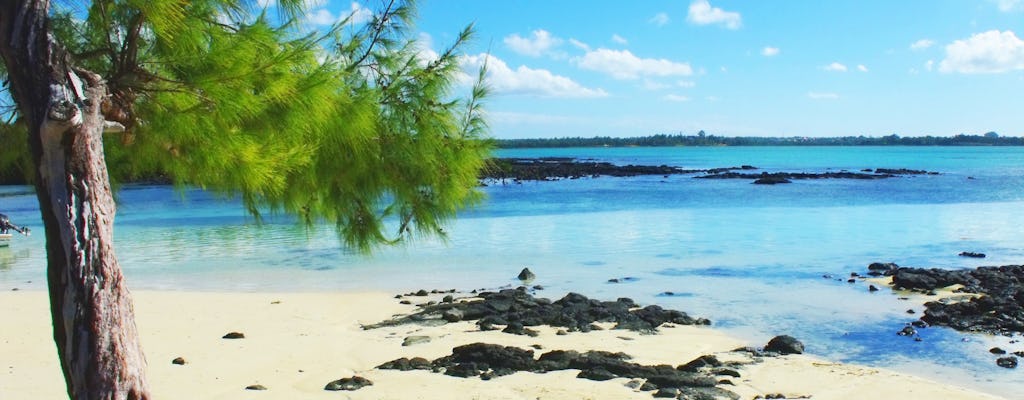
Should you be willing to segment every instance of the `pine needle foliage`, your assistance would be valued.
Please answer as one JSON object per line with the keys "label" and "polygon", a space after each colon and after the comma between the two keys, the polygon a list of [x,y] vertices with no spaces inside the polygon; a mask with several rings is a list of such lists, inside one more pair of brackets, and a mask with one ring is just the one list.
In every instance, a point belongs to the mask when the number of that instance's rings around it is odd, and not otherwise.
{"label": "pine needle foliage", "polygon": [[[480,73],[468,96],[460,97],[453,92],[467,80],[459,67],[460,52],[472,35],[471,26],[463,30],[452,46],[436,57],[427,57],[411,31],[416,9],[411,2],[389,2],[360,28],[349,18],[324,31],[307,31],[301,20],[307,2],[301,0],[277,0],[277,14],[259,8],[253,0],[97,0],[88,4],[66,3],[52,11],[53,32],[75,56],[76,65],[103,75],[112,93],[104,103],[104,116],[127,126],[127,132],[105,138],[108,167],[114,182],[163,175],[180,187],[193,185],[228,196],[238,196],[257,220],[266,211],[296,215],[304,224],[333,223],[346,246],[367,252],[377,245],[397,243],[418,235],[443,236],[443,225],[461,209],[481,201],[477,178],[490,149],[482,104],[488,93]],[[5,145],[0,150],[0,161],[13,162],[6,142],[17,135],[16,124],[8,124],[11,132],[2,132]]]}

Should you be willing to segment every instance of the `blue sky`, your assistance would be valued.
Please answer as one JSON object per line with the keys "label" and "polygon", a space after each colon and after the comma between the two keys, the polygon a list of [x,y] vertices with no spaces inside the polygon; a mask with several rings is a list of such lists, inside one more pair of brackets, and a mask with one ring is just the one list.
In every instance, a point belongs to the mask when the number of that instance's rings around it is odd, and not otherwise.
{"label": "blue sky", "polygon": [[[513,1],[420,0],[417,30],[426,47],[442,50],[466,24],[473,23],[478,36],[467,50],[464,66],[470,71],[487,58],[493,92],[487,107],[494,138],[640,135],[706,132],[731,136],[949,135],[995,131],[1005,136],[1024,136],[1024,0],[828,0],[683,0],[624,2],[594,1]],[[329,22],[358,9],[380,4],[331,0],[310,11],[312,24]]]}

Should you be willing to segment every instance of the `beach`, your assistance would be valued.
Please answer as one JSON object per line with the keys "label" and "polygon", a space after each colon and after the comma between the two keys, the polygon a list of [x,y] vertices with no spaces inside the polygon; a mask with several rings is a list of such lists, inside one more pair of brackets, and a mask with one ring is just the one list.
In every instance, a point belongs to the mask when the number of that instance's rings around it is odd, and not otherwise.
{"label": "beach", "polygon": [[[600,382],[577,378],[573,369],[542,374],[521,372],[488,380],[453,377],[427,371],[377,370],[376,366],[401,357],[434,359],[450,354],[454,346],[478,342],[529,349],[539,347],[537,354],[552,350],[602,350],[628,353],[635,363],[680,365],[707,353],[725,360],[745,358],[732,350],[743,346],[761,347],[765,343],[748,343],[708,326],[664,326],[657,335],[609,329],[558,335],[553,327],[537,327],[538,337],[479,330],[475,323],[465,321],[434,326],[409,324],[363,330],[364,326],[416,311],[416,306],[400,304],[393,293],[376,292],[304,293],[213,293],[162,291],[133,292],[138,329],[148,363],[148,376],[154,398],[245,399],[349,398],[354,399],[650,399],[653,393],[629,388],[625,377]],[[806,355],[773,356],[739,368],[740,378],[729,378],[733,385],[720,385],[746,399],[780,393],[789,398],[837,399],[884,398],[919,399],[993,399],[1000,398],[879,368],[831,362]],[[4,354],[4,370],[0,377],[0,396],[4,399],[52,399],[66,396],[51,335],[47,294],[36,289],[0,292],[6,327],[0,331],[0,354]],[[324,391],[327,382],[358,375],[370,379],[373,385],[349,392]],[[430,342],[402,346],[409,336],[428,336]],[[241,339],[222,339],[229,332],[244,333]],[[246,390],[250,385],[262,385],[267,390]],[[185,360],[183,366],[171,362],[178,356]]]}

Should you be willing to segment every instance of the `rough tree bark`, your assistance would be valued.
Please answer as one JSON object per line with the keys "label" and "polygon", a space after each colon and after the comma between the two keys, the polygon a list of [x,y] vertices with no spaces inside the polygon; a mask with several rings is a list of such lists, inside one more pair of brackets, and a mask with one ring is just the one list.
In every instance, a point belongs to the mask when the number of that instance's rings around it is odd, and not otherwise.
{"label": "rough tree bark", "polygon": [[28,128],[31,152],[37,169],[35,185],[45,229],[48,264],[47,272],[54,336],[69,395],[72,399],[146,399],[150,397],[145,377],[146,363],[139,343],[130,297],[114,253],[112,230],[115,209],[106,168],[101,137],[106,123],[100,106],[107,95],[106,85],[95,73],[75,68],[67,53],[49,32],[48,0],[2,0],[0,7],[0,52],[6,64],[11,93]]}

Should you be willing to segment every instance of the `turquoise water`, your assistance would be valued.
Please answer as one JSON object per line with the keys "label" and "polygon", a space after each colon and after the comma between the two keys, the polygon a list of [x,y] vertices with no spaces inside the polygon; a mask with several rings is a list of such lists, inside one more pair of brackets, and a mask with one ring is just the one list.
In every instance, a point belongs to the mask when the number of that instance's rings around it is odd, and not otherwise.
{"label": "turquoise water", "polygon": [[[641,303],[656,303],[712,319],[716,326],[757,344],[783,332],[802,339],[811,353],[836,360],[880,366],[960,384],[1012,398],[1024,388],[1024,373],[997,367],[987,349],[995,345],[1024,351],[1024,345],[936,328],[922,330],[923,343],[894,334],[913,318],[905,311],[922,307],[900,300],[886,290],[871,294],[864,283],[850,284],[821,276],[844,277],[878,260],[902,265],[954,268],[1024,263],[1024,147],[861,147],[724,147],[720,148],[619,148],[507,150],[498,153],[508,157],[569,156],[605,160],[621,164],[667,164],[691,169],[751,165],[770,171],[816,172],[873,168],[925,169],[942,174],[872,181],[817,180],[772,186],[752,185],[746,180],[701,180],[686,176],[588,179],[487,186],[488,202],[464,213],[449,229],[449,241],[425,240],[365,257],[342,250],[333,231],[326,226],[307,230],[280,216],[256,227],[236,201],[220,199],[195,189],[180,193],[163,186],[128,186],[121,191],[115,234],[118,256],[134,289],[273,291],[384,290],[397,292],[423,288],[489,288],[513,284],[515,273],[528,265],[538,276],[542,296],[558,297],[570,290],[601,298],[631,297]],[[44,289],[45,252],[35,196],[25,187],[0,187],[0,210],[39,233],[0,250],[0,288]],[[960,258],[960,251],[987,252],[986,260]],[[619,284],[607,283],[609,278],[635,278]]]}

